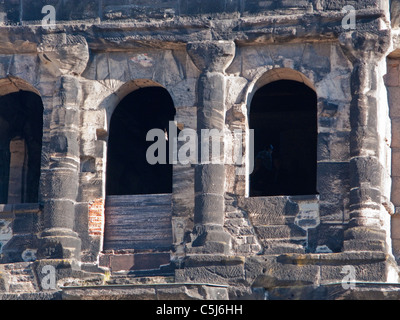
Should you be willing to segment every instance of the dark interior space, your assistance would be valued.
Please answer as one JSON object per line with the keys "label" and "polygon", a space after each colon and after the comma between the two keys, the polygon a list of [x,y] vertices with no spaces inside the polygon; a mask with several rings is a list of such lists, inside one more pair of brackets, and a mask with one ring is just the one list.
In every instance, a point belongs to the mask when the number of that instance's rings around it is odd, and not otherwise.
{"label": "dark interior space", "polygon": [[172,165],[168,163],[169,140],[165,142],[167,153],[166,158],[167,164],[149,164],[146,158],[146,151],[155,141],[146,141],[146,136],[149,130],[158,128],[168,133],[169,121],[174,121],[175,109],[172,99],[167,90],[161,87],[149,87],[139,89],[131,93],[122,100],[115,110],[111,118],[108,145],[106,182],[106,195],[128,195],[172,193]]}
{"label": "dark interior space", "polygon": [[38,202],[38,195],[40,175],[43,126],[43,105],[40,96],[32,92],[26,91],[20,91],[0,97],[0,203],[4,204],[9,203],[33,203]]}
{"label": "dark interior space", "polygon": [[256,92],[251,102],[249,122],[250,128],[254,130],[254,169],[250,177],[250,196],[302,195],[316,194],[317,148],[317,100],[316,93],[312,89],[300,82],[288,80],[282,80],[273,82],[262,87]]}

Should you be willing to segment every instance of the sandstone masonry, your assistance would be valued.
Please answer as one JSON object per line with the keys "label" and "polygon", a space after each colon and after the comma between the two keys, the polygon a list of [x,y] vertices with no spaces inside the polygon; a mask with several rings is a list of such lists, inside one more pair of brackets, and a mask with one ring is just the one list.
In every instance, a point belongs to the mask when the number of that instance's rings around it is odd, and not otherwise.
{"label": "sandstone masonry", "polygon": [[[307,0],[301,1],[273,1],[111,0],[47,1],[56,10],[55,27],[43,27],[42,1],[0,1],[0,196],[0,288],[0,299],[162,299],[166,297],[180,299],[328,299],[399,298],[400,220],[400,156],[400,1],[344,1]],[[300,136],[299,141],[315,136],[310,145],[316,158],[311,168],[302,161],[295,171],[315,174],[315,193],[295,192],[253,196],[248,161],[243,164],[198,162],[194,164],[172,164],[165,180],[162,171],[148,170],[139,162],[142,145],[125,154],[139,139],[125,144],[111,157],[109,152],[117,127],[126,128],[134,138],[140,128],[152,125],[165,129],[165,119],[173,121],[179,130],[189,128],[200,134],[203,129],[217,129],[226,136],[239,129],[246,133],[241,140],[243,158],[248,160],[252,149],[248,135],[252,126],[267,115],[254,116],[258,94],[265,94],[267,103],[275,96],[262,90],[270,85],[289,82],[298,89],[296,97],[315,98],[315,131]],[[138,168],[137,176],[148,174],[148,179],[129,188],[169,186],[159,192],[111,194],[107,169],[115,163],[113,175],[122,177],[120,181],[133,181],[131,168]],[[284,119],[293,127],[280,135],[281,151],[296,148],[296,128],[309,121],[302,109],[292,109]],[[35,110],[42,110],[42,135],[34,134],[38,121],[21,121],[26,112],[32,119]],[[347,289],[342,285],[345,267],[354,269],[354,287]],[[55,286],[48,289],[48,274],[42,272],[45,265],[54,267]],[[346,5],[354,7],[356,26],[348,28]],[[286,86],[278,99],[294,94]],[[132,112],[124,113],[124,103],[133,105]],[[279,109],[268,114],[279,122]],[[117,114],[121,121],[115,126],[112,117]],[[19,96],[27,91],[37,98]],[[39,152],[40,164],[32,160]],[[10,105],[21,110],[15,114]]]}

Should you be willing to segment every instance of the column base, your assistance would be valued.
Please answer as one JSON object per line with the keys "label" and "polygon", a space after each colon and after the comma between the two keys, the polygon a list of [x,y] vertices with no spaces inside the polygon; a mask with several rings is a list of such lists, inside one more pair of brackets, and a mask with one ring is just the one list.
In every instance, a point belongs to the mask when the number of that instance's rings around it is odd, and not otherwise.
{"label": "column base", "polygon": [[358,226],[347,229],[344,234],[344,238],[343,251],[379,251],[387,253],[389,249],[386,242],[387,236],[385,230],[375,229],[363,226]]}
{"label": "column base", "polygon": [[231,238],[230,234],[225,231],[222,226],[208,225],[203,225],[195,227],[192,236],[192,241],[191,245],[187,246],[186,252],[190,254],[229,254],[231,247]]}
{"label": "column base", "polygon": [[50,229],[43,231],[39,239],[39,248],[37,254],[37,259],[74,259],[80,262],[81,241],[77,234],[71,230],[65,229]]}

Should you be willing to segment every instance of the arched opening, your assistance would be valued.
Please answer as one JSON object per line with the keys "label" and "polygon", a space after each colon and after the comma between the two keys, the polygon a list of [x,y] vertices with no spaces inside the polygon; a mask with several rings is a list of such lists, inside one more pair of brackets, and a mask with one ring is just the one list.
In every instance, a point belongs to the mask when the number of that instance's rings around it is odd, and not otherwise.
{"label": "arched opening", "polygon": [[23,203],[33,203],[38,202],[38,195],[40,175],[43,126],[43,104],[40,96],[35,93],[28,91],[19,91],[0,96],[0,203],[6,204]]}
{"label": "arched opening", "polygon": [[302,82],[291,80],[278,80],[264,85],[256,91],[251,101],[249,119],[249,127],[254,130],[254,169],[250,176],[250,196],[304,195],[316,194],[317,150],[317,97],[315,91]]}
{"label": "arched opening", "polygon": [[[172,165],[169,160],[169,144],[172,139],[169,132],[170,122],[174,120],[175,110],[172,98],[166,89],[155,84],[147,87],[138,88],[123,98],[114,111],[111,117],[108,141],[106,183],[105,224],[103,250],[123,250],[127,249],[140,250],[156,250],[161,251],[170,249],[172,242]],[[159,161],[154,163],[148,159],[148,151],[154,144],[163,146],[163,148],[154,148],[153,154]],[[153,138],[148,138],[148,133],[155,130],[160,134]],[[123,268],[133,269],[140,266],[124,264]]]}
{"label": "arched opening", "polygon": [[[172,99],[167,90],[161,87],[148,87],[138,89],[126,96],[117,107],[112,115],[110,124],[107,159],[106,194],[113,195],[163,194],[172,192],[172,165],[168,163],[169,142],[168,137],[169,122],[174,120],[175,110]],[[153,129],[165,130],[165,149],[166,153],[164,157],[165,163],[150,164],[146,156],[146,151],[155,141],[146,141],[146,134]]]}

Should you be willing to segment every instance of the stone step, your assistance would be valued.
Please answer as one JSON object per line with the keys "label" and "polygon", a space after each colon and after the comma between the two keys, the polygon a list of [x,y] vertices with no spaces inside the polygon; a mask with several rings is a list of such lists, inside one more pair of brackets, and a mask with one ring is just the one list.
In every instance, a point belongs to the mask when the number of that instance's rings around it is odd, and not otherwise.
{"label": "stone step", "polygon": [[122,271],[135,271],[158,270],[164,266],[169,265],[170,261],[170,252],[160,252],[158,253],[145,253],[111,254],[105,254],[101,256],[100,261],[100,266],[109,268],[111,272]]}
{"label": "stone step", "polygon": [[305,253],[305,249],[301,242],[299,243],[295,243],[294,241],[286,240],[288,241],[277,239],[279,240],[264,240],[263,243],[264,247],[263,248],[263,253],[266,254],[277,254],[296,253],[301,254]]}
{"label": "stone step", "polygon": [[172,276],[137,276],[125,274],[113,274],[110,278],[106,283],[108,285],[125,285],[158,284],[163,284],[174,283],[176,277]]}
{"label": "stone step", "polygon": [[4,274],[4,278],[6,282],[6,287],[9,293],[32,293],[37,291],[36,276],[35,278],[34,272],[31,267],[32,263],[28,262],[19,262],[21,263],[2,264],[0,268]]}

